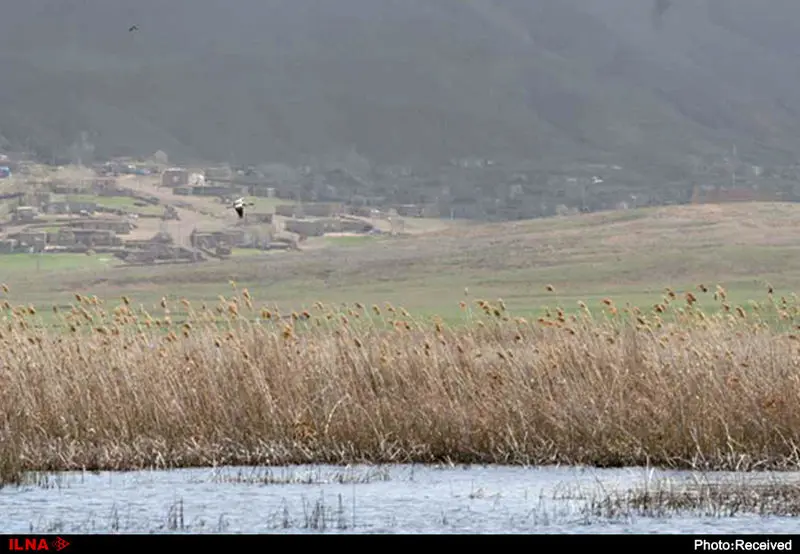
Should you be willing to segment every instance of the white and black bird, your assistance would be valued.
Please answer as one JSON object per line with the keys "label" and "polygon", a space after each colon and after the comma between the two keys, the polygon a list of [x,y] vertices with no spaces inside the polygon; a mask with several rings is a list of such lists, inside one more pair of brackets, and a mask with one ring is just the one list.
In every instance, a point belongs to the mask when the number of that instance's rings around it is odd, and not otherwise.
{"label": "white and black bird", "polygon": [[130,26],[128,30],[129,32],[138,31],[139,29],[138,25],[134,24],[135,25]]}
{"label": "white and black bird", "polygon": [[239,198],[234,202],[233,206],[238,215],[240,219],[244,217],[244,206],[254,206],[254,202],[245,202],[245,198]]}

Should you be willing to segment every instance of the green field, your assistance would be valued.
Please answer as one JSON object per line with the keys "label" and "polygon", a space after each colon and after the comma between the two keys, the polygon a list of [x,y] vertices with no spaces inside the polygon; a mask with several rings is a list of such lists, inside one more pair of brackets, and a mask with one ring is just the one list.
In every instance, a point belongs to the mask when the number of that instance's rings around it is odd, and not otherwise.
{"label": "green field", "polygon": [[326,243],[337,246],[347,246],[360,245],[382,239],[384,237],[368,235],[347,235],[343,236],[325,236],[324,239]]}
{"label": "green field", "polygon": [[[800,207],[788,204],[742,204],[738,205],[655,208],[496,224],[471,224],[412,237],[372,239],[344,237],[325,238],[326,247],[302,252],[275,252],[237,251],[232,259],[187,266],[121,267],[84,255],[45,255],[36,270],[36,257],[6,256],[0,259],[0,276],[14,286],[16,299],[41,304],[68,302],[75,291],[108,298],[127,294],[148,305],[165,296],[209,303],[231,292],[229,281],[235,281],[240,289],[247,287],[259,303],[278,305],[283,310],[303,309],[317,301],[378,303],[388,302],[425,314],[438,314],[454,320],[465,317],[459,302],[502,298],[515,314],[539,314],[545,306],[576,310],[579,300],[598,310],[608,296],[619,306],[632,305],[650,308],[661,301],[668,286],[680,295],[693,290],[702,309],[714,311],[722,305],[711,296],[717,283],[726,288],[728,305],[748,307],[748,300],[765,300],[768,284],[774,287],[776,299],[800,289],[800,257],[796,237],[800,222]],[[702,283],[712,292],[704,294],[697,290]]]}
{"label": "green field", "polygon": [[100,272],[121,264],[118,259],[109,255],[90,255],[73,253],[53,254],[39,254],[16,253],[12,254],[0,254],[0,278],[3,282],[20,283],[24,284],[27,280],[52,279],[54,273],[58,275],[76,271],[95,271]]}
{"label": "green field", "polygon": [[260,197],[248,196],[247,201],[255,203],[251,211],[258,213],[274,213],[275,206],[287,204],[295,204],[296,202],[292,200],[277,198]]}
{"label": "green field", "polygon": [[277,255],[281,252],[277,250],[262,250],[254,248],[233,248],[231,254],[232,257],[241,258],[255,258],[259,257],[262,258],[268,256],[273,256]]}

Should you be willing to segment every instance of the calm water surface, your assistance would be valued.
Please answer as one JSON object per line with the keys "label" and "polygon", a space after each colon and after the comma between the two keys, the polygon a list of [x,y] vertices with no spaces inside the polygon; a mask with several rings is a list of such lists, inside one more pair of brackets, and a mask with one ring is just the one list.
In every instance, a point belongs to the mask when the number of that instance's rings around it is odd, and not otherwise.
{"label": "calm water surface", "polygon": [[669,479],[676,483],[704,479],[800,479],[799,474],[704,474],[648,470],[641,468],[607,470],[569,467],[557,468],[417,466],[298,466],[282,468],[227,468],[117,473],[68,473],[42,477],[37,484],[0,488],[0,533],[50,532],[55,533],[123,532],[260,533],[612,533],[688,532],[707,533],[800,533],[800,518],[766,517],[747,515],[733,517],[704,514],[684,514],[653,518],[626,511],[611,518],[586,509],[590,500],[600,501],[610,493]]}

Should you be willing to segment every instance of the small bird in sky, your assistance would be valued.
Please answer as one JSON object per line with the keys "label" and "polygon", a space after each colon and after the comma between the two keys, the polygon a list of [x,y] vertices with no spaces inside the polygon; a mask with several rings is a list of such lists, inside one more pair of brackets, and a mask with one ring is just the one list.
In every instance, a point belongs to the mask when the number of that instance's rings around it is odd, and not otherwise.
{"label": "small bird in sky", "polygon": [[233,206],[238,215],[240,219],[244,217],[244,206],[254,206],[253,202],[246,203],[244,198],[240,198],[235,201]]}
{"label": "small bird in sky", "polygon": [[130,32],[131,32],[135,31],[139,29],[138,25],[133,24],[128,30]]}

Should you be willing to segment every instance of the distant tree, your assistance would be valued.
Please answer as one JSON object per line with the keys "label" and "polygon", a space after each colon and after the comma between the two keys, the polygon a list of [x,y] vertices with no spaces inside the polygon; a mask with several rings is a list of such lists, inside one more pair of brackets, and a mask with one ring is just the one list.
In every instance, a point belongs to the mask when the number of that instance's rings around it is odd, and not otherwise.
{"label": "distant tree", "polygon": [[154,153],[152,157],[154,162],[159,165],[165,166],[169,164],[169,159],[166,153],[162,150],[159,150]]}

